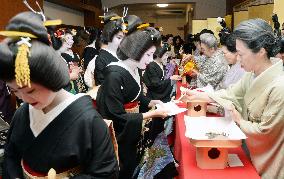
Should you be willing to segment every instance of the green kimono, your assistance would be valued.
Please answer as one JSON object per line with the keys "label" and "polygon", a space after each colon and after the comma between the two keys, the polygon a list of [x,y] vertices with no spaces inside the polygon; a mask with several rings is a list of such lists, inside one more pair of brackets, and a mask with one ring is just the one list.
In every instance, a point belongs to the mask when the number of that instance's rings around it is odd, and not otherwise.
{"label": "green kimono", "polygon": [[262,178],[268,179],[277,178],[284,178],[284,75],[283,62],[278,60],[278,62],[273,65],[258,76],[257,77],[252,73],[246,73],[239,82],[225,90],[222,90],[209,94],[210,98],[211,98],[226,108],[233,104],[237,110],[241,113],[243,118],[240,123],[240,127],[247,137],[246,143],[250,152],[251,160],[256,169]]}

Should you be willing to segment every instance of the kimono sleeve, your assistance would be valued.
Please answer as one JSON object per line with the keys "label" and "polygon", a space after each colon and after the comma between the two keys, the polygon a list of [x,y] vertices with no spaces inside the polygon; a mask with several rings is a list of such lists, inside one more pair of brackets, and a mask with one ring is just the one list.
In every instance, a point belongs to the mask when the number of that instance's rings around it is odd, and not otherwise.
{"label": "kimono sleeve", "polygon": [[6,179],[23,178],[23,175],[21,165],[21,161],[22,155],[20,151],[17,148],[15,142],[11,139],[13,139],[12,135],[16,135],[14,134],[18,132],[13,130],[14,129],[17,122],[17,120],[21,119],[20,117],[21,115],[19,114],[22,109],[18,109],[18,110],[14,116],[8,133],[7,140],[5,146],[4,158],[3,169],[3,175],[2,177]]}
{"label": "kimono sleeve", "polygon": [[262,113],[262,114],[259,119],[254,119],[257,121],[261,121],[258,123],[245,120],[241,120],[240,123],[240,128],[248,135],[269,135],[274,134],[274,136],[280,136],[279,133],[280,135],[283,131],[284,125],[284,109],[283,111],[284,105],[284,101],[283,88],[276,88],[271,91],[267,104]]}
{"label": "kimono sleeve", "polygon": [[234,105],[237,110],[241,113],[242,111],[243,101],[246,90],[246,81],[249,80],[250,76],[248,73],[247,75],[243,76],[238,82],[230,86],[229,88],[216,91],[212,93],[208,93],[209,97],[218,103],[226,109],[231,107],[231,105]]}
{"label": "kimono sleeve", "polygon": [[85,169],[82,174],[77,175],[71,178],[76,179],[83,179],[87,178],[96,179],[114,179],[118,178],[119,169],[118,168],[118,162],[117,162],[111,138],[106,124],[101,117],[94,117],[92,124],[92,142],[91,140],[92,146],[91,157],[89,161],[85,164]]}
{"label": "kimono sleeve", "polygon": [[170,88],[171,88],[171,80],[169,79],[162,80],[159,76],[157,70],[153,64],[149,64],[149,65],[145,71],[145,73],[143,75],[143,80],[145,84],[149,90],[155,90],[153,91],[158,92],[162,93]]}
{"label": "kimono sleeve", "polygon": [[106,64],[104,62],[104,58],[101,58],[101,56],[98,56],[96,59],[95,63],[95,67],[94,76],[95,82],[97,86],[102,84],[104,80],[104,76],[103,72],[106,66]]}

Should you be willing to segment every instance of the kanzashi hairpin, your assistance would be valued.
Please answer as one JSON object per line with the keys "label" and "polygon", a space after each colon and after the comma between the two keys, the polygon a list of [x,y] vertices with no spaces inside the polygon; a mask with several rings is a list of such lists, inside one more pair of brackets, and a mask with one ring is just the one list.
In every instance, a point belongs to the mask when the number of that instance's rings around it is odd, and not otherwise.
{"label": "kanzashi hairpin", "polygon": [[23,2],[29,10],[30,10],[36,14],[38,14],[42,16],[44,23],[46,21],[46,17],[45,16],[42,9],[41,8],[38,2],[36,0],[36,3],[40,11],[36,11],[28,4],[27,0],[23,0]]}

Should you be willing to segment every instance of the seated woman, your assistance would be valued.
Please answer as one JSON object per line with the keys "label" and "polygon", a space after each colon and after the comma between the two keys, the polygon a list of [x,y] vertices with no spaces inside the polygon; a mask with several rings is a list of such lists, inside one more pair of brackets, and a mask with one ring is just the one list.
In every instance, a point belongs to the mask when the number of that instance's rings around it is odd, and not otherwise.
{"label": "seated woman", "polygon": [[[194,57],[197,65],[198,70],[194,69],[191,71],[193,71],[192,76],[196,78],[196,86],[199,88],[206,87],[204,86],[211,85],[215,90],[219,84],[223,79],[228,69],[228,65],[225,59],[223,54],[218,48],[218,42],[216,38],[213,34],[208,33],[200,34],[201,50],[204,56]],[[189,54],[187,58],[193,57]]]}
{"label": "seated woman", "polygon": [[162,47],[158,47],[154,54],[154,61],[149,64],[146,69],[143,75],[143,81],[147,88],[147,95],[145,95],[151,99],[158,100],[160,100],[164,102],[168,102],[171,100],[170,97],[174,82],[178,80],[182,80],[180,76],[176,75],[171,76],[170,79],[165,79],[165,69],[164,65],[166,65],[168,57],[167,49],[168,48],[164,46]]}
{"label": "seated woman", "polygon": [[107,127],[101,116],[93,109],[91,97],[71,94],[63,89],[70,81],[67,65],[56,51],[49,44],[47,31],[43,24],[43,17],[32,12],[23,12],[12,18],[6,28],[7,31],[0,33],[14,38],[6,38],[0,44],[0,79],[5,81],[15,95],[22,99],[25,103],[18,108],[13,118],[9,132],[5,149],[3,169],[3,178],[7,179],[24,178],[44,177],[51,168],[55,169],[58,178],[116,178],[118,174],[118,166],[109,132]]}
{"label": "seated woman", "polygon": [[233,34],[228,34],[224,33],[220,38],[221,38],[220,41],[222,46],[222,50],[224,54],[224,56],[227,62],[230,66],[230,67],[220,84],[218,85],[216,89],[225,89],[229,87],[229,85],[233,84],[240,80],[242,76],[243,76],[245,72],[240,63],[237,59],[236,41],[235,36],[234,38]]}
{"label": "seated woman", "polygon": [[284,167],[283,163],[284,159],[283,151],[284,147],[284,92],[284,80],[283,61],[278,59],[276,63],[272,63],[276,60],[272,58],[279,52],[279,42],[275,37],[271,26],[265,21],[261,19],[250,19],[239,24],[234,31],[236,38],[236,47],[242,67],[248,72],[239,81],[225,90],[220,90],[210,94],[190,91],[186,91],[190,100],[197,99],[201,99],[210,102],[217,102],[230,111],[230,114],[233,119],[247,136],[246,143],[250,153],[250,157],[252,162],[262,179],[283,178],[284,174]]}
{"label": "seated woman", "polygon": [[120,170],[120,179],[132,178],[135,167],[139,164],[140,160],[137,155],[138,150],[137,146],[144,132],[142,129],[142,124],[145,124],[150,118],[157,117],[163,118],[167,116],[166,110],[158,109],[143,113],[139,113],[139,107],[138,102],[141,105],[145,104],[150,108],[154,106],[157,101],[146,99],[142,92],[140,76],[139,77],[138,69],[145,69],[148,64],[153,60],[153,55],[156,49],[156,47],[160,45],[160,33],[152,27],[143,28],[144,24],[138,27],[133,25],[134,30],[129,28],[129,31],[122,41],[118,49],[117,54],[121,61],[112,63],[108,65],[105,71],[105,80],[100,88],[96,99],[99,113],[105,118],[110,119],[114,122],[114,126],[116,133],[119,148]]}

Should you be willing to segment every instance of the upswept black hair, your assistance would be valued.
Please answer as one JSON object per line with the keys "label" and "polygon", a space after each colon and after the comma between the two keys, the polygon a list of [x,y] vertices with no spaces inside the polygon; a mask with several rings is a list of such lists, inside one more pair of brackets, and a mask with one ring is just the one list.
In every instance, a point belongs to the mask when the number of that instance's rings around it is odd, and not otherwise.
{"label": "upswept black hair", "polygon": [[128,35],[124,37],[119,46],[117,50],[117,55],[121,60],[125,60],[129,58],[134,59],[132,60],[140,61],[140,60],[145,52],[152,46],[156,46],[157,47],[161,45],[161,36],[159,31],[152,27],[147,27],[146,29],[142,30],[137,30]]}
{"label": "upswept black hair", "polygon": [[157,47],[156,52],[155,50],[153,57],[154,55],[154,59],[158,58],[162,58],[163,55],[168,51],[168,47],[167,46],[169,45],[164,45],[161,47]]}
{"label": "upswept black hair", "polygon": [[[49,44],[47,32],[46,28],[43,26],[43,22],[40,16],[31,12],[23,12],[13,17],[7,26],[5,30],[11,30],[31,33],[39,38],[31,39],[30,55],[28,58],[30,69],[30,77],[31,81],[40,84],[53,91],[58,91],[64,87],[68,84],[70,80],[68,70],[66,63],[62,60],[60,56]],[[17,42],[21,39],[17,38],[9,39],[11,38],[7,38],[0,43],[0,79],[4,81],[11,81],[15,79],[15,59],[18,51],[18,47]]]}
{"label": "upswept black hair", "polygon": [[240,23],[233,32],[236,37],[236,39],[238,39],[245,43],[249,49],[250,49],[255,53],[259,52],[262,47],[266,50],[268,58],[273,57],[280,51],[280,38],[279,38],[274,35],[272,27],[265,21],[261,19],[257,18],[258,19],[251,19]]}
{"label": "upswept black hair", "polygon": [[233,53],[236,53],[237,52],[236,47],[236,38],[234,34],[227,33],[223,33],[220,37],[220,44],[224,46],[226,46],[226,47],[228,50],[229,51]]}
{"label": "upswept black hair", "polygon": [[122,31],[122,19],[120,18],[115,20],[111,20],[112,16],[113,17],[119,16],[117,14],[113,13],[108,13],[104,18],[104,27],[101,36],[101,41],[106,44],[108,44],[108,42],[112,42],[114,35],[118,33],[120,31]]}
{"label": "upswept black hair", "polygon": [[144,22],[137,16],[135,15],[129,15],[123,20],[127,23],[127,27],[126,30],[128,31],[126,35],[128,35],[135,31],[136,30],[138,29],[136,28]]}

